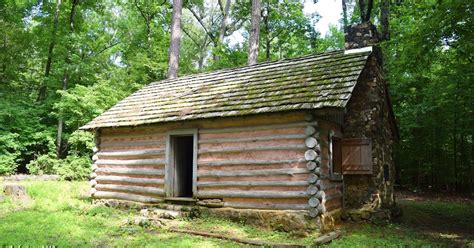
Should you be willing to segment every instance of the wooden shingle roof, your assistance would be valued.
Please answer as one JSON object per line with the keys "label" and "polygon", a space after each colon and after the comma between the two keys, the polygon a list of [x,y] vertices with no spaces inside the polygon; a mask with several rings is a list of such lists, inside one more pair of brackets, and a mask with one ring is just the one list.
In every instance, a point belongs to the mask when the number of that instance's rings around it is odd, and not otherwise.
{"label": "wooden shingle roof", "polygon": [[348,102],[358,78],[362,71],[371,52],[370,50],[353,53],[344,53],[344,51],[337,51],[297,58],[259,64],[252,66],[221,70],[213,72],[186,76],[171,80],[165,80],[151,83],[123,100],[80,129],[91,129],[105,127],[132,126],[155,123],[196,119],[245,115],[263,113],[305,109],[332,108],[344,108]]}

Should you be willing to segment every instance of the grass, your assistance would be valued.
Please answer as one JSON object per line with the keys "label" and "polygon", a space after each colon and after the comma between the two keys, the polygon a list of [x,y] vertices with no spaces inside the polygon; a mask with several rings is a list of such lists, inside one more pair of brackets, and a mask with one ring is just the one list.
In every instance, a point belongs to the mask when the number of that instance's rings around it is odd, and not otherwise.
{"label": "grass", "polygon": [[[181,234],[167,231],[167,228],[153,227],[144,228],[136,225],[124,225],[122,221],[138,215],[138,210],[124,210],[95,205],[87,198],[88,184],[84,182],[23,182],[33,200],[28,204],[20,204],[9,199],[0,204],[0,246],[14,245],[35,247],[49,245],[64,247],[240,247],[238,243],[209,238]],[[350,224],[344,226],[344,237],[329,244],[332,247],[363,247],[436,246],[441,245],[454,246],[465,245],[474,247],[472,229],[474,209],[470,203],[459,203],[400,201],[404,211],[404,216],[400,223],[383,226],[375,226],[367,224]],[[299,239],[286,233],[263,230],[239,223],[207,216],[192,220],[176,220],[167,224],[176,227],[227,234],[234,237],[268,240],[275,242],[294,243],[310,245],[315,237]]]}

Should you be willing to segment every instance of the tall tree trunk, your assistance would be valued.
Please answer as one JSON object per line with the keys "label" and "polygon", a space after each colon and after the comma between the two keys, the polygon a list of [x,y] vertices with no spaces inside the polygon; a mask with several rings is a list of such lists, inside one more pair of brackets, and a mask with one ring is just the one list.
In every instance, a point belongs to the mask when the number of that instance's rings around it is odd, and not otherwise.
{"label": "tall tree trunk", "polygon": [[181,30],[181,26],[182,4],[182,0],[173,0],[173,10],[172,14],[171,33],[169,56],[168,78],[173,79],[178,77],[179,57],[180,50]]}
{"label": "tall tree trunk", "polygon": [[367,6],[365,0],[359,0],[359,5],[361,20],[363,22],[368,22],[370,19],[373,6],[373,0],[367,0]]}
{"label": "tall tree trunk", "polygon": [[270,7],[268,3],[267,3],[265,7],[266,11],[264,12],[267,13],[263,16],[264,30],[266,31],[265,34],[265,55],[266,61],[270,61],[271,51],[271,43],[269,25]]}
{"label": "tall tree trunk", "polygon": [[[223,11],[223,16],[221,25],[219,33],[218,39],[215,45],[215,48],[219,48],[221,44],[223,44],[224,39],[227,28],[228,17],[230,9],[231,1],[232,0],[226,0],[226,2]],[[214,52],[213,58],[215,62],[216,61],[220,60],[220,57]],[[219,0],[220,5],[221,4],[221,0]]]}
{"label": "tall tree trunk", "polygon": [[380,16],[381,30],[382,40],[389,40],[390,38],[389,27],[390,7],[390,0],[381,0],[380,4],[381,18]]}
{"label": "tall tree trunk", "polygon": [[200,52],[198,60],[198,70],[201,71],[202,71],[204,65],[204,61],[206,56],[207,50],[206,48],[208,47],[208,41],[209,37],[207,36],[205,36],[204,40],[201,46],[200,47]]}
{"label": "tall tree trunk", "polygon": [[56,42],[56,36],[60,11],[61,4],[62,4],[61,0],[57,0],[56,3],[56,8],[53,20],[53,27],[52,31],[51,40],[48,48],[47,63],[46,61],[45,71],[44,75],[46,80],[43,80],[42,84],[40,87],[37,99],[37,101],[43,101],[46,97],[46,82],[50,74],[53,56],[53,52]]}
{"label": "tall tree trunk", "polygon": [[251,27],[249,41],[249,46],[248,65],[253,65],[257,63],[258,54],[259,46],[260,24],[261,12],[261,4],[260,0],[252,0],[251,24]]}
{"label": "tall tree trunk", "polygon": [[[65,60],[65,65],[66,67],[63,75],[62,86],[62,91],[67,91],[69,82],[69,67],[71,63],[71,59],[70,59],[73,48],[69,43]],[[56,143],[57,147],[56,154],[59,159],[63,149],[62,143],[62,139],[64,126],[64,118],[62,117],[62,113],[60,113],[60,117],[58,119],[58,123]],[[76,8],[79,3],[79,0],[73,0],[70,12],[69,19],[69,27],[70,35],[74,34],[74,20],[76,13]]]}
{"label": "tall tree trunk", "polygon": [[344,32],[347,32],[348,26],[349,25],[347,13],[347,5],[346,1],[348,0],[342,0],[343,17]]}

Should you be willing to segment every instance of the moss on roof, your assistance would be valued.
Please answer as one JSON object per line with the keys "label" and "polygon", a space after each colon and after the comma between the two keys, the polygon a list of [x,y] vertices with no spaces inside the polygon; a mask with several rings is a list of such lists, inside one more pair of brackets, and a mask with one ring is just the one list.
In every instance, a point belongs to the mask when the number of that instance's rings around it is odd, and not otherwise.
{"label": "moss on roof", "polygon": [[244,115],[292,110],[325,108],[329,107],[344,108],[351,96],[354,87],[367,61],[370,51],[345,55],[343,51],[330,52],[297,58],[265,63],[238,68],[228,69],[207,73],[185,76],[176,79],[153,82],[124,99],[80,129],[91,129],[104,127],[133,126],[161,122]]}

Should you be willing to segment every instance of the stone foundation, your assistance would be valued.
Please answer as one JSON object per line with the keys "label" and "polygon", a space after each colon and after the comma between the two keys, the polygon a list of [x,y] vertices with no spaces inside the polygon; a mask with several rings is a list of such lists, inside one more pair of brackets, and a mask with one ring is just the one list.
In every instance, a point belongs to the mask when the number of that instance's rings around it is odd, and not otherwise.
{"label": "stone foundation", "polygon": [[266,229],[288,232],[294,235],[303,237],[315,232],[321,231],[321,218],[315,218],[309,217],[305,211],[294,211],[272,210],[239,209],[229,208],[203,208],[202,209],[204,213],[214,216],[227,219],[238,222]]}

